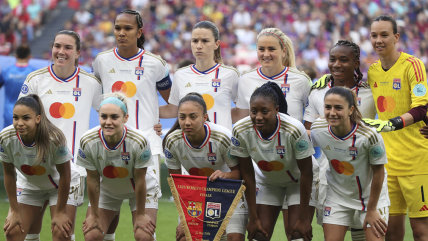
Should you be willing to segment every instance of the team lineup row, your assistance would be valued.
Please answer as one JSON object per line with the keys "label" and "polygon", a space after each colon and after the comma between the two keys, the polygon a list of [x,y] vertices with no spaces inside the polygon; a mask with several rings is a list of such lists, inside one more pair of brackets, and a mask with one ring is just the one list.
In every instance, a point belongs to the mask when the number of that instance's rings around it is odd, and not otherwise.
{"label": "team lineup row", "polygon": [[[90,202],[83,228],[86,240],[113,240],[122,199],[130,199],[136,240],[154,240],[159,196],[159,157],[164,152],[169,172],[175,174],[185,171],[192,175],[209,176],[212,181],[218,178],[244,179],[247,187],[246,196],[235,212],[226,230],[225,240],[244,240],[247,229],[249,239],[270,240],[278,215],[282,209],[287,237],[292,240],[312,240],[311,221],[316,207],[318,220],[323,226],[325,240],[343,240],[348,226],[353,228],[353,240],[371,240],[384,235],[404,236],[404,229],[385,230],[393,224],[398,226],[408,209],[418,237],[425,237],[428,225],[424,208],[425,163],[428,130],[424,129],[427,103],[425,67],[419,59],[396,50],[395,44],[399,37],[395,20],[387,16],[380,16],[372,23],[371,36],[373,46],[380,59],[369,68],[367,84],[361,81],[363,76],[359,69],[359,46],[343,39],[330,50],[329,68],[332,75],[322,77],[311,92],[311,81],[307,75],[297,70],[292,43],[286,35],[276,28],[265,28],[257,37],[257,52],[261,67],[241,76],[234,68],[222,64],[218,29],[213,23],[205,21],[195,24],[190,45],[197,64],[183,67],[175,73],[173,83],[169,77],[168,66],[161,58],[143,49],[144,39],[141,16],[136,11],[126,10],[118,14],[114,24],[117,48],[99,54],[93,64],[93,75],[76,67],[80,49],[80,37],[74,32],[65,29],[57,34],[52,49],[53,64],[28,75],[14,109],[14,123],[0,133],[0,158],[4,165],[6,191],[10,199],[10,210],[5,226],[7,240],[39,239],[41,215],[40,207],[51,205],[53,240],[74,240],[74,220],[77,206],[83,202],[85,178]],[[162,143],[158,118],[174,118],[179,118]],[[89,130],[89,114],[91,107],[99,111],[100,126]],[[312,144],[322,147],[323,155],[319,163],[314,158]],[[178,224],[176,240],[185,240],[182,226]],[[157,91],[169,104],[158,106]],[[376,113],[385,121],[374,120]],[[231,108],[230,102],[235,101],[237,108]],[[366,127],[363,122],[376,127]],[[18,176],[15,181],[15,166]]]}

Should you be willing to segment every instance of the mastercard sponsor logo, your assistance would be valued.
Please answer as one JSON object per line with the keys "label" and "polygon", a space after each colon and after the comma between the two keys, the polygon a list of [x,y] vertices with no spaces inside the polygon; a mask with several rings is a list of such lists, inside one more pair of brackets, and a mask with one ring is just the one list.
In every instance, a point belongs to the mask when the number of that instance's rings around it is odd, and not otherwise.
{"label": "mastercard sponsor logo", "polygon": [[354,169],[353,165],[348,162],[344,161],[341,161],[334,159],[331,162],[331,164],[336,172],[340,174],[343,174],[348,176],[353,174],[354,173]]}
{"label": "mastercard sponsor logo", "polygon": [[40,166],[36,166],[22,165],[21,167],[21,171],[25,174],[30,176],[34,175],[38,176],[43,175],[46,173],[46,169],[44,167]]}
{"label": "mastercard sponsor logo", "polygon": [[137,88],[135,84],[133,82],[129,81],[126,82],[118,81],[114,83],[112,87],[112,92],[120,92],[124,93],[127,97],[133,97],[135,94],[137,90]]}
{"label": "mastercard sponsor logo", "polygon": [[119,178],[124,178],[128,176],[129,172],[127,169],[122,167],[106,166],[103,170],[103,175],[108,178],[112,179]]}
{"label": "mastercard sponsor logo", "polygon": [[55,102],[50,106],[49,111],[51,116],[58,119],[59,118],[69,119],[73,117],[75,113],[75,107],[70,103],[65,103]]}
{"label": "mastercard sponsor logo", "polygon": [[264,172],[276,171],[280,171],[284,169],[284,164],[281,162],[277,161],[273,161],[269,162],[262,160],[263,161],[259,161],[257,164],[261,170],[266,171]]}
{"label": "mastercard sponsor logo", "polygon": [[189,170],[189,174],[191,175],[204,176],[208,177],[211,176],[212,173],[214,173],[214,170],[210,168],[205,168],[205,167],[200,169],[195,167]]}
{"label": "mastercard sponsor logo", "polygon": [[379,96],[377,100],[377,106],[379,111],[382,112],[391,112],[395,109],[396,105],[396,103],[393,97],[389,96]]}
{"label": "mastercard sponsor logo", "polygon": [[214,99],[211,95],[207,94],[206,94],[202,95],[202,96],[206,104],[207,108],[207,110],[209,110],[213,107],[215,103]]}

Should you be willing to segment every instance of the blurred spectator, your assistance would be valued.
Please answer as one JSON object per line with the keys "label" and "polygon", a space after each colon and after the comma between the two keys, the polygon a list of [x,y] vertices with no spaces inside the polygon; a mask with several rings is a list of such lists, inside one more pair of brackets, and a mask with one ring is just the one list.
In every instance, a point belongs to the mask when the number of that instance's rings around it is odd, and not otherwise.
{"label": "blurred spectator", "polygon": [[245,8],[243,4],[239,4],[237,8],[237,12],[234,13],[233,18],[233,24],[235,28],[242,28],[250,26],[251,22],[251,16],[249,12],[245,10]]}
{"label": "blurred spectator", "polygon": [[76,12],[74,16],[75,21],[81,24],[86,25],[88,24],[92,17],[92,15],[82,7],[81,8],[80,6],[79,11]]}
{"label": "blurred spectator", "polygon": [[0,89],[3,85],[5,89],[5,93],[4,114],[3,116],[4,120],[4,127],[11,125],[13,122],[12,114],[13,112],[13,107],[19,95],[22,86],[28,74],[36,70],[36,69],[28,64],[31,54],[30,48],[26,45],[20,45],[16,51],[16,63],[12,66],[1,71],[0,76]]}

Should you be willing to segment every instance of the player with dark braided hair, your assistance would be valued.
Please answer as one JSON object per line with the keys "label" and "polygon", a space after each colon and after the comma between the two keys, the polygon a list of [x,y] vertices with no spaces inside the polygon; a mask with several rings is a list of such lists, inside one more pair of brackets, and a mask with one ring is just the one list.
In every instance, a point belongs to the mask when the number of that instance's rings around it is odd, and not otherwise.
{"label": "player with dark braided hair", "polygon": [[[363,76],[359,68],[360,62],[360,50],[358,45],[352,42],[345,40],[339,40],[330,51],[328,65],[331,75],[325,75],[321,78],[326,80],[325,86],[317,88],[314,86],[308,98],[308,103],[305,109],[304,119],[305,121],[304,126],[309,131],[313,122],[320,116],[324,116],[324,99],[326,92],[334,86],[345,86],[351,89],[357,96],[357,102],[359,110],[364,118],[375,118],[376,114],[376,107],[372,96],[372,92],[368,84],[361,81]],[[323,204],[325,200],[327,191],[327,185],[326,172],[329,166],[328,160],[323,152],[318,160],[320,164],[320,169],[319,174],[320,182],[317,209],[317,223],[322,226],[323,220]],[[353,222],[359,225],[351,225],[351,236],[354,241],[360,241],[365,239],[363,228],[358,222]]]}

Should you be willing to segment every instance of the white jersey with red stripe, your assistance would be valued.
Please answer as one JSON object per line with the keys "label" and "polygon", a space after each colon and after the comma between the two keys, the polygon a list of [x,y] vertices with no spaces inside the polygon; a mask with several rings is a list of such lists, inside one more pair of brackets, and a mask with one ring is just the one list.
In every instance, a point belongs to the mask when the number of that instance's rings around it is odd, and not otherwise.
{"label": "white jersey with red stripe", "polygon": [[[350,133],[343,137],[336,136],[332,131],[326,120],[322,119],[318,119],[312,124],[311,131],[311,138],[314,146],[320,146],[329,161],[329,168],[326,173],[328,188],[326,199],[337,204],[357,210],[367,211],[373,176],[371,165],[377,165],[386,164],[387,160],[384,143],[381,134],[376,132],[375,128],[364,126],[358,124],[354,125]],[[378,207],[384,207],[390,205],[388,194],[387,181],[387,175],[385,169],[385,175],[381,192],[378,203]]]}
{"label": "white jersey with red stripe", "polygon": [[295,119],[285,114],[279,113],[277,119],[276,129],[271,136],[265,139],[255,127],[249,117],[244,118],[237,122],[234,127],[232,133],[232,140],[231,155],[239,157],[251,157],[258,167],[255,170],[260,181],[270,184],[284,186],[292,182],[298,183],[301,176],[300,170],[297,165],[297,160],[309,157],[315,153],[306,131],[302,123]]}
{"label": "white jersey with red stripe", "polygon": [[[34,143],[28,146],[24,144],[19,134],[15,130],[11,124],[0,132],[0,161],[7,163],[12,163],[17,171],[17,188],[33,190],[46,190],[57,189],[59,184],[60,175],[55,166],[72,160],[72,155],[66,146],[57,148],[51,141],[47,155],[39,165],[35,165],[38,161],[36,156],[37,152],[36,144]],[[71,180],[70,187],[79,184],[79,172],[76,166],[70,163],[71,165]]]}
{"label": "white jersey with red stripe", "polygon": [[235,68],[220,64],[216,64],[215,66],[203,72],[196,69],[195,65],[190,65],[177,70],[174,76],[174,81],[169,99],[169,103],[178,106],[180,100],[186,95],[191,92],[196,92],[202,95],[207,106],[207,111],[211,122],[215,123],[232,130],[231,107],[231,101],[236,102],[239,78],[240,77],[239,73]]}
{"label": "white jersey with red stripe", "polygon": [[162,153],[161,140],[152,127],[159,122],[159,115],[158,90],[166,90],[171,87],[171,83],[168,64],[160,57],[142,49],[134,56],[130,58],[124,58],[119,55],[117,47],[115,48],[98,54],[92,65],[94,74],[102,81],[103,89],[103,93],[122,92],[132,101],[128,106],[128,110],[129,118],[127,124],[144,132],[150,140],[153,155]]}
{"label": "white jersey with red stripe", "polygon": [[312,83],[309,77],[304,73],[294,68],[286,67],[282,72],[275,76],[269,77],[264,74],[260,68],[255,69],[245,74],[243,74],[240,80],[238,90],[238,98],[236,106],[241,109],[250,109],[250,99],[253,92],[259,87],[269,81],[277,83],[282,90],[286,99],[288,107],[288,114],[303,123],[303,109],[308,99]]}
{"label": "white jersey with red stripe", "polygon": [[102,129],[98,126],[86,132],[80,140],[80,147],[77,161],[77,165],[92,171],[98,171],[101,178],[101,193],[119,199],[128,199],[135,196],[134,169],[146,168],[153,164],[149,141],[143,133],[143,132],[125,124],[122,138],[116,146],[112,148],[108,146],[104,137]]}
{"label": "white jersey with red stripe", "polygon": [[[77,152],[79,148],[79,142],[80,138],[89,128],[91,107],[98,111],[102,98],[102,88],[100,80],[93,75],[77,67],[72,75],[65,79],[58,78],[51,66],[42,68],[29,74],[21,89],[19,98],[33,94],[37,94],[43,103],[46,115],[50,121],[62,131],[66,137],[67,141],[67,145],[73,156],[73,163],[77,156]],[[86,171],[82,168],[78,168],[81,176],[86,176]]]}
{"label": "white jersey with red stripe", "polygon": [[[327,87],[320,89],[316,89],[312,90],[309,96],[307,105],[305,109],[304,120],[312,123],[321,116],[322,118],[324,115],[324,98],[327,91],[332,88],[332,83],[333,82],[329,81]],[[375,119],[376,115],[376,108],[371,89],[368,84],[364,82],[360,82],[359,84],[350,89],[355,92],[357,96],[358,108],[364,118]],[[320,171],[319,175],[321,184],[327,184],[327,180],[325,176],[325,173],[329,165],[324,153],[321,153],[321,155],[318,159],[320,166]]]}

